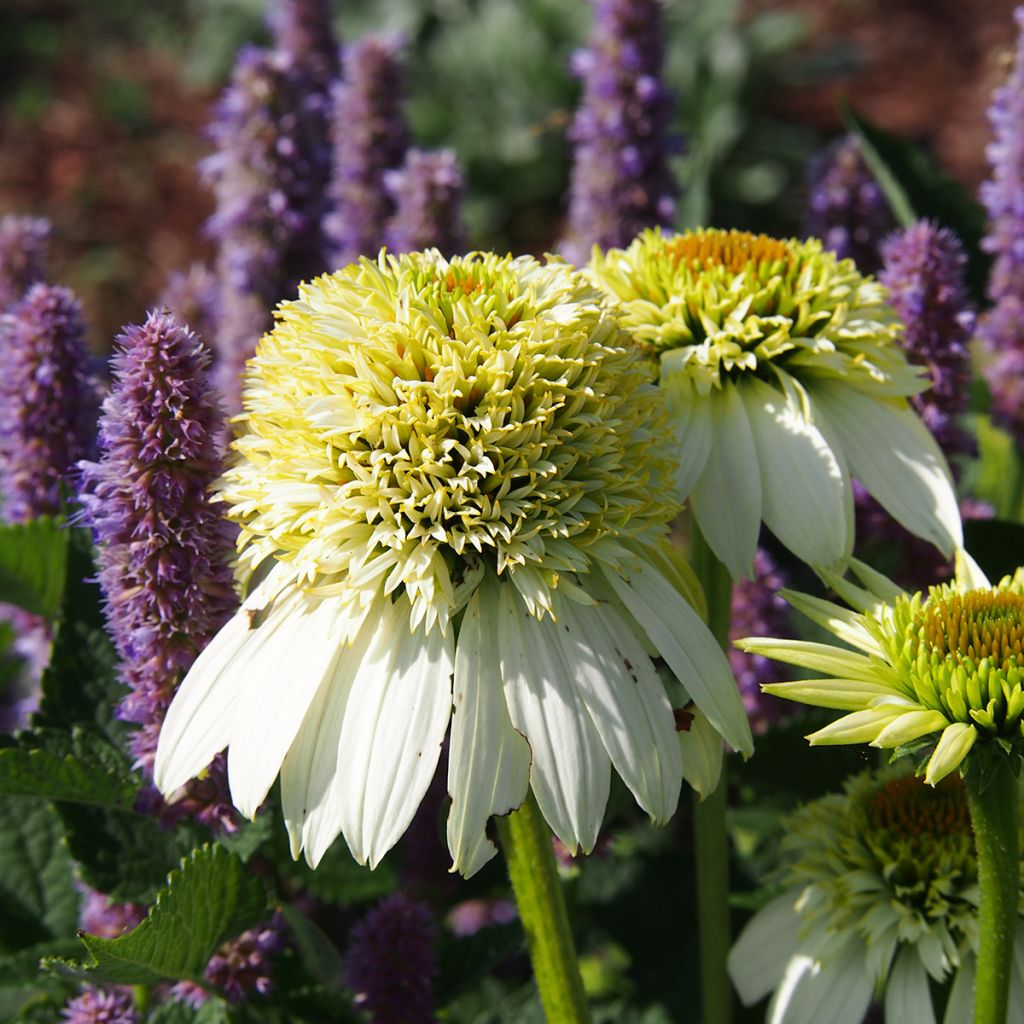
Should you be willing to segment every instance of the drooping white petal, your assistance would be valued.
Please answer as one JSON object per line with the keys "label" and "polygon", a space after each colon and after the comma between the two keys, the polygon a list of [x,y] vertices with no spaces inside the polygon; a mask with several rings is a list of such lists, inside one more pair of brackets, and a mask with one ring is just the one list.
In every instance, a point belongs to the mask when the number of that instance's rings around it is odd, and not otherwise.
{"label": "drooping white petal", "polygon": [[840,562],[850,554],[852,539],[848,495],[850,484],[841,452],[836,454],[793,394],[788,395],[755,378],[745,381],[741,391],[755,444],[759,464],[763,499],[762,515],[766,525],[785,546],[804,562],[813,566],[830,566]]}
{"label": "drooping white petal", "polygon": [[455,657],[455,670],[447,787],[452,798],[447,827],[447,837],[454,868],[469,878],[498,852],[484,832],[490,815],[503,815],[521,805],[529,790],[530,748],[523,736],[513,728],[505,701],[497,652],[498,624],[497,594],[490,583],[483,583],[470,600],[461,623]]}
{"label": "drooping white petal", "polygon": [[974,955],[968,952],[963,955],[961,965],[955,975],[949,994],[943,1019],[943,1024],[964,1024],[971,1021],[973,1017],[974,989],[976,970],[976,961]]}
{"label": "drooping white petal", "polygon": [[767,1021],[771,1024],[861,1024],[870,1004],[873,992],[873,980],[867,968],[861,939],[854,938],[832,953],[827,963],[819,964],[809,957],[798,954],[791,959],[783,979],[770,1004]]}
{"label": "drooping white petal", "polygon": [[610,761],[562,657],[561,647],[553,633],[559,627],[548,618],[541,622],[527,613],[512,586],[500,586],[499,611],[500,668],[506,701],[513,726],[527,738],[532,754],[530,781],[542,813],[556,835],[573,851],[580,847],[588,853],[596,842],[610,787]]}
{"label": "drooping white petal", "polygon": [[937,1024],[932,1004],[927,974],[912,945],[906,945],[902,950],[895,961],[886,986],[885,1003],[885,1017],[887,1021],[897,1021],[901,1024]]}
{"label": "drooping white petal", "polygon": [[798,890],[790,890],[776,897],[757,912],[744,928],[729,953],[728,962],[729,973],[741,1001],[748,1006],[760,1001],[780,983],[790,958],[796,955],[801,928],[801,919],[795,908],[800,894]]}
{"label": "drooping white petal", "polygon": [[673,711],[664,688],[642,644],[614,609],[605,603],[583,608],[566,599],[559,605],[559,621],[556,635],[560,637],[567,663],[573,670],[574,682],[616,770],[639,803],[658,823],[667,821],[677,808],[682,778],[682,761],[676,734]]}
{"label": "drooping white petal", "polygon": [[374,868],[407,828],[433,777],[451,713],[453,660],[451,630],[445,636],[436,627],[425,634],[423,629],[410,630],[411,606],[404,595],[394,602],[388,619],[379,626],[373,643],[390,643],[391,653],[382,672],[360,671],[353,682],[343,720],[338,750],[346,769],[338,775],[341,829],[355,859]]}
{"label": "drooping white petal", "polygon": [[891,515],[911,532],[930,541],[949,558],[964,543],[959,508],[947,462],[934,439],[909,406],[869,397],[848,387],[827,382],[816,382],[811,393],[816,409],[821,409],[838,435],[852,472]]}
{"label": "drooping white petal", "polygon": [[704,400],[697,396],[691,380],[685,373],[672,373],[663,356],[661,379],[678,449],[678,456],[675,479],[676,495],[680,501],[687,499],[705,467],[712,447],[712,421]]}
{"label": "drooping white petal", "polygon": [[964,549],[958,549],[955,555],[955,578],[960,587],[966,590],[979,589],[989,589],[991,584],[987,576],[972,556]]}
{"label": "drooping white petal", "polygon": [[727,566],[734,579],[752,575],[760,525],[762,505],[761,479],[756,448],[743,402],[735,385],[728,383],[705,399],[712,432],[712,448],[703,471],[692,492],[692,508],[703,535],[719,560]]}
{"label": "drooping white petal", "polygon": [[630,569],[628,579],[612,571],[606,571],[605,576],[619,598],[650,639],[695,702],[718,732],[737,750],[748,756],[754,748],[745,709],[726,657],[706,626],[672,586],[651,566],[639,563]]}
{"label": "drooping white petal", "polygon": [[[370,610],[352,644],[341,644],[336,662],[311,704],[281,767],[281,792],[283,816],[289,833],[292,856],[297,858],[304,847],[319,854],[315,859],[309,853],[311,864],[315,867],[323,853],[336,838],[341,829],[340,804],[334,796],[340,774],[347,769],[339,749],[341,729],[353,681],[360,670],[372,673],[380,669],[383,659],[370,660],[368,649],[374,637],[381,609],[379,605]],[[379,652],[386,655],[389,648],[378,645]]]}
{"label": "drooping white petal", "polygon": [[693,704],[693,717],[688,728],[677,731],[677,741],[681,752],[683,777],[702,800],[716,791],[720,781],[724,757],[724,740],[711,724],[704,713]]}
{"label": "drooping white petal", "polygon": [[295,589],[283,595],[258,631],[267,633],[258,659],[251,659],[233,711],[228,754],[228,782],[234,804],[245,817],[253,817],[269,791],[313,698],[336,662],[345,631],[346,615],[341,597],[316,598]]}

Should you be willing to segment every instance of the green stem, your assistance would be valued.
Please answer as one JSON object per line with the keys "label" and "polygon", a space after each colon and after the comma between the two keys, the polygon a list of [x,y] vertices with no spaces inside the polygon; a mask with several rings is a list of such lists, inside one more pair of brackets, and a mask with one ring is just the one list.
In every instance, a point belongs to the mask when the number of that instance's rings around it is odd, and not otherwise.
{"label": "green stem", "polygon": [[150,995],[149,985],[137,984],[132,987],[133,1002],[136,1010],[141,1018],[145,1017],[148,1011]]}
{"label": "green stem", "polygon": [[1019,861],[1018,782],[1016,773],[1009,757],[997,752],[992,759],[993,772],[982,772],[975,766],[964,775],[976,844],[980,897],[979,922],[979,946],[975,987],[975,1007],[974,1024],[1006,1024],[1009,991],[1019,900]]}
{"label": "green stem", "polygon": [[[731,943],[729,901],[729,865],[726,814],[727,809],[725,771],[723,766],[722,780],[716,790],[702,801],[694,797],[694,822],[703,1024],[730,1024],[733,1011],[732,991],[727,969],[727,958]],[[691,521],[691,563],[703,587],[708,607],[708,625],[723,649],[728,649],[732,594],[732,581],[728,571],[711,550],[695,522]]]}
{"label": "green stem", "polygon": [[551,834],[531,792],[523,806],[506,817],[496,819],[500,838],[527,941],[536,982],[549,1024],[589,1024],[591,1018],[578,965],[561,883],[556,866]]}

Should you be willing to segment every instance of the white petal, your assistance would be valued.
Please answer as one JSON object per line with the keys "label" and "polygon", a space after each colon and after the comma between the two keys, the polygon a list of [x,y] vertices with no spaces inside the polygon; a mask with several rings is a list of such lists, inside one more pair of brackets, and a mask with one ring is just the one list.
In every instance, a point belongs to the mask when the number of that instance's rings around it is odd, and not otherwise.
{"label": "white petal", "polygon": [[809,957],[798,955],[791,959],[784,977],[769,1007],[768,1024],[855,1024],[861,1024],[871,1002],[873,991],[873,980],[868,972],[861,940],[851,939],[832,956],[827,964],[820,965]]}
{"label": "white petal", "polygon": [[947,1001],[943,1024],[964,1024],[973,1020],[974,989],[976,966],[974,955],[968,952],[962,954],[962,963],[954,978]]}
{"label": "white petal", "polygon": [[927,974],[913,946],[905,946],[897,958],[887,981],[885,999],[885,1020],[902,1024],[937,1024],[932,1004]]}
{"label": "white petal", "polygon": [[396,601],[370,646],[389,642],[392,649],[384,671],[360,671],[354,681],[345,712],[339,744],[339,756],[345,767],[338,779],[342,831],[355,859],[374,868],[407,828],[433,777],[451,714],[453,660],[451,630],[446,637],[436,628],[425,635],[423,629],[409,630],[411,607],[404,595]]}
{"label": "white petal", "polygon": [[604,574],[623,604],[648,636],[692,698],[718,732],[737,750],[748,756],[753,751],[753,742],[744,706],[726,657],[707,627],[671,585],[651,566],[638,563],[630,572],[627,579],[610,570]]}
{"label": "white petal", "polygon": [[573,669],[575,684],[616,770],[640,804],[658,824],[667,821],[676,811],[682,780],[682,761],[676,734],[673,711],[663,685],[641,642],[613,608],[606,604],[583,608],[566,599],[560,603],[558,631],[568,663]]}
{"label": "white petal", "polygon": [[744,928],[729,953],[728,962],[729,973],[740,999],[747,1007],[761,1000],[779,984],[785,972],[788,961],[796,954],[801,927],[801,919],[795,908],[800,891],[790,890],[776,897],[757,912]]}
{"label": "white petal", "polygon": [[588,853],[596,842],[608,796],[610,784],[610,761],[564,661],[554,632],[558,627],[548,618],[540,622],[525,611],[513,587],[504,583],[500,588],[499,611],[500,667],[508,710],[514,727],[526,737],[532,751],[531,782],[539,807],[554,832],[573,853],[580,846]]}
{"label": "white petal", "polygon": [[891,515],[911,532],[930,541],[949,558],[963,543],[959,508],[947,462],[934,439],[909,406],[869,397],[845,386],[824,382],[816,382],[811,392],[816,411],[821,410],[838,435],[852,472]]}
{"label": "white petal", "polygon": [[520,806],[529,791],[530,748],[524,738],[513,728],[505,701],[497,652],[498,636],[497,596],[491,584],[484,582],[471,599],[461,623],[455,657],[455,672],[447,786],[452,799],[447,826],[448,845],[453,859],[453,867],[469,878],[498,852],[484,832],[490,815],[503,815]]}
{"label": "white petal", "polygon": [[763,496],[762,516],[766,525],[785,546],[804,562],[813,566],[830,566],[843,560],[850,554],[852,539],[848,494],[850,484],[841,453],[835,453],[822,433],[807,417],[797,398],[754,378],[743,385],[742,394],[757,452]]}
{"label": "white petal", "polygon": [[771,659],[813,670],[874,684],[884,684],[891,681],[891,689],[898,689],[898,682],[893,676],[892,670],[883,664],[842,648],[812,641],[793,640],[782,638],[740,638],[735,641],[735,645],[746,652],[763,655]]}
{"label": "white petal", "polygon": [[682,757],[682,775],[702,800],[718,789],[724,757],[724,741],[708,720],[705,714],[693,704],[693,717],[689,728],[677,731],[677,740]]}
{"label": "white petal", "polygon": [[691,502],[694,515],[707,542],[718,558],[728,567],[733,578],[751,576],[760,526],[762,502],[760,471],[750,424],[737,388],[731,384],[727,384],[707,398],[713,438],[712,449],[700,478],[693,489]]}
{"label": "white petal", "polygon": [[884,651],[876,639],[865,626],[861,616],[855,612],[825,600],[810,595],[783,589],[779,593],[786,601],[812,621],[828,630],[840,639],[866,653],[884,657]]}
{"label": "white petal", "polygon": [[233,802],[244,816],[253,818],[279,772],[281,764],[319,687],[332,671],[340,652],[347,617],[340,597],[314,598],[295,589],[283,594],[257,632],[266,635],[258,659],[250,658],[232,717],[228,756],[228,780]]}
{"label": "white petal", "polygon": [[686,373],[665,372],[663,363],[662,384],[666,397],[678,449],[678,458],[675,478],[676,494],[680,501],[688,497],[704,469],[712,447],[712,423],[705,400],[696,395],[694,388]]}
{"label": "white petal", "polygon": [[333,795],[339,783],[339,775],[347,769],[344,760],[339,757],[339,743],[344,715],[353,682],[360,670],[371,671],[377,666],[369,664],[367,657],[368,648],[374,636],[381,607],[373,608],[351,646],[341,645],[339,656],[332,671],[318,691],[283,762],[281,769],[281,793],[283,814],[289,834],[293,858],[298,856],[302,848],[315,849],[322,854],[341,831],[340,805]]}
{"label": "white petal", "polygon": [[955,578],[960,587],[967,590],[978,589],[989,589],[991,584],[987,576],[972,556],[964,549],[958,549],[955,556]]}

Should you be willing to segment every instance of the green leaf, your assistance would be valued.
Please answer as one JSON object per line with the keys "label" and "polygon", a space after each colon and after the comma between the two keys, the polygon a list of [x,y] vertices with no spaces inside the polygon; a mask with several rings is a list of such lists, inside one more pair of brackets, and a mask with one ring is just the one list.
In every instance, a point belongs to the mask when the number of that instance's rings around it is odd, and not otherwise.
{"label": "green leaf", "polygon": [[929,218],[954,231],[963,244],[968,260],[966,274],[967,284],[976,300],[984,298],[992,258],[980,248],[986,222],[984,210],[969,192],[942,169],[927,152],[908,139],[883,130],[860,116],[845,102],[840,109],[846,128],[859,138],[865,160],[884,193],[898,222],[905,228],[920,218]]}
{"label": "green leaf", "polygon": [[0,600],[41,616],[53,619],[60,608],[65,586],[69,531],[61,520],[50,517],[43,517],[26,523],[0,525]]}
{"label": "green leaf", "polygon": [[285,904],[281,908],[281,912],[295,939],[296,947],[304,965],[314,979],[325,986],[339,989],[344,986],[344,964],[338,949],[322,930],[311,920],[294,906]]}
{"label": "green leaf", "polygon": [[[324,902],[341,906],[352,906],[375,901],[392,892],[397,887],[397,875],[393,863],[387,858],[373,871],[356,863],[344,842],[336,841],[315,870],[310,869],[304,860],[293,861],[289,853],[284,829],[278,826],[272,834],[275,840],[274,861],[279,871],[303,889]],[[266,813],[273,814],[273,807]]]}
{"label": "green leaf", "polygon": [[444,943],[440,952],[440,974],[436,988],[438,1005],[446,1005],[470,989],[476,982],[492,973],[495,968],[525,948],[525,937],[521,924],[516,922],[486,927],[470,936],[456,938]]}
{"label": "green leaf", "polygon": [[170,1000],[155,1008],[146,1019],[146,1024],[227,1024],[230,1019],[226,1002],[219,998],[211,997],[198,1008],[182,1001]]}
{"label": "green leaf", "polygon": [[168,980],[188,980],[203,984],[203,973],[211,956],[221,944],[259,921],[267,912],[267,897],[263,882],[246,872],[241,860],[220,847],[207,845],[195,850],[169,878],[146,917],[133,931],[112,940],[85,934],[79,936],[91,957],[90,963],[77,964],[59,960],[45,961],[51,967],[83,976],[94,983],[127,984],[152,984]]}
{"label": "green leaf", "polygon": [[45,941],[70,937],[77,927],[80,896],[74,885],[72,866],[60,822],[50,805],[26,797],[0,797],[0,953],[11,953]]}

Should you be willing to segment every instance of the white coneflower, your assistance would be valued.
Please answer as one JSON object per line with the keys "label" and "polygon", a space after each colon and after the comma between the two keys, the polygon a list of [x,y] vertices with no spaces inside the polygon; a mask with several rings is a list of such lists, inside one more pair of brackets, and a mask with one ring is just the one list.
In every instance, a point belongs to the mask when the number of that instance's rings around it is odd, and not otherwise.
{"label": "white coneflower", "polygon": [[691,576],[666,545],[667,524],[674,512],[665,414],[644,362],[592,287],[568,266],[483,254],[447,260],[434,251],[364,261],[302,287],[251,361],[236,460],[220,489],[240,530],[241,565],[261,581],[189,673],[166,717],[156,759],[156,783],[167,793],[198,772],[225,746],[233,801],[253,816],[278,774],[293,852],[316,864],[340,832],[357,859],[375,865],[406,829],[434,773],[442,741],[451,722],[449,844],[456,869],[470,875],[495,853],[484,832],[489,817],[520,806],[531,787],[548,824],[570,850],[592,849],[604,814],[612,764],[652,819],[664,821],[675,811],[684,767],[671,704],[651,658],[660,654],[717,733],[742,752],[752,748],[744,710],[724,656],[690,604]]}

